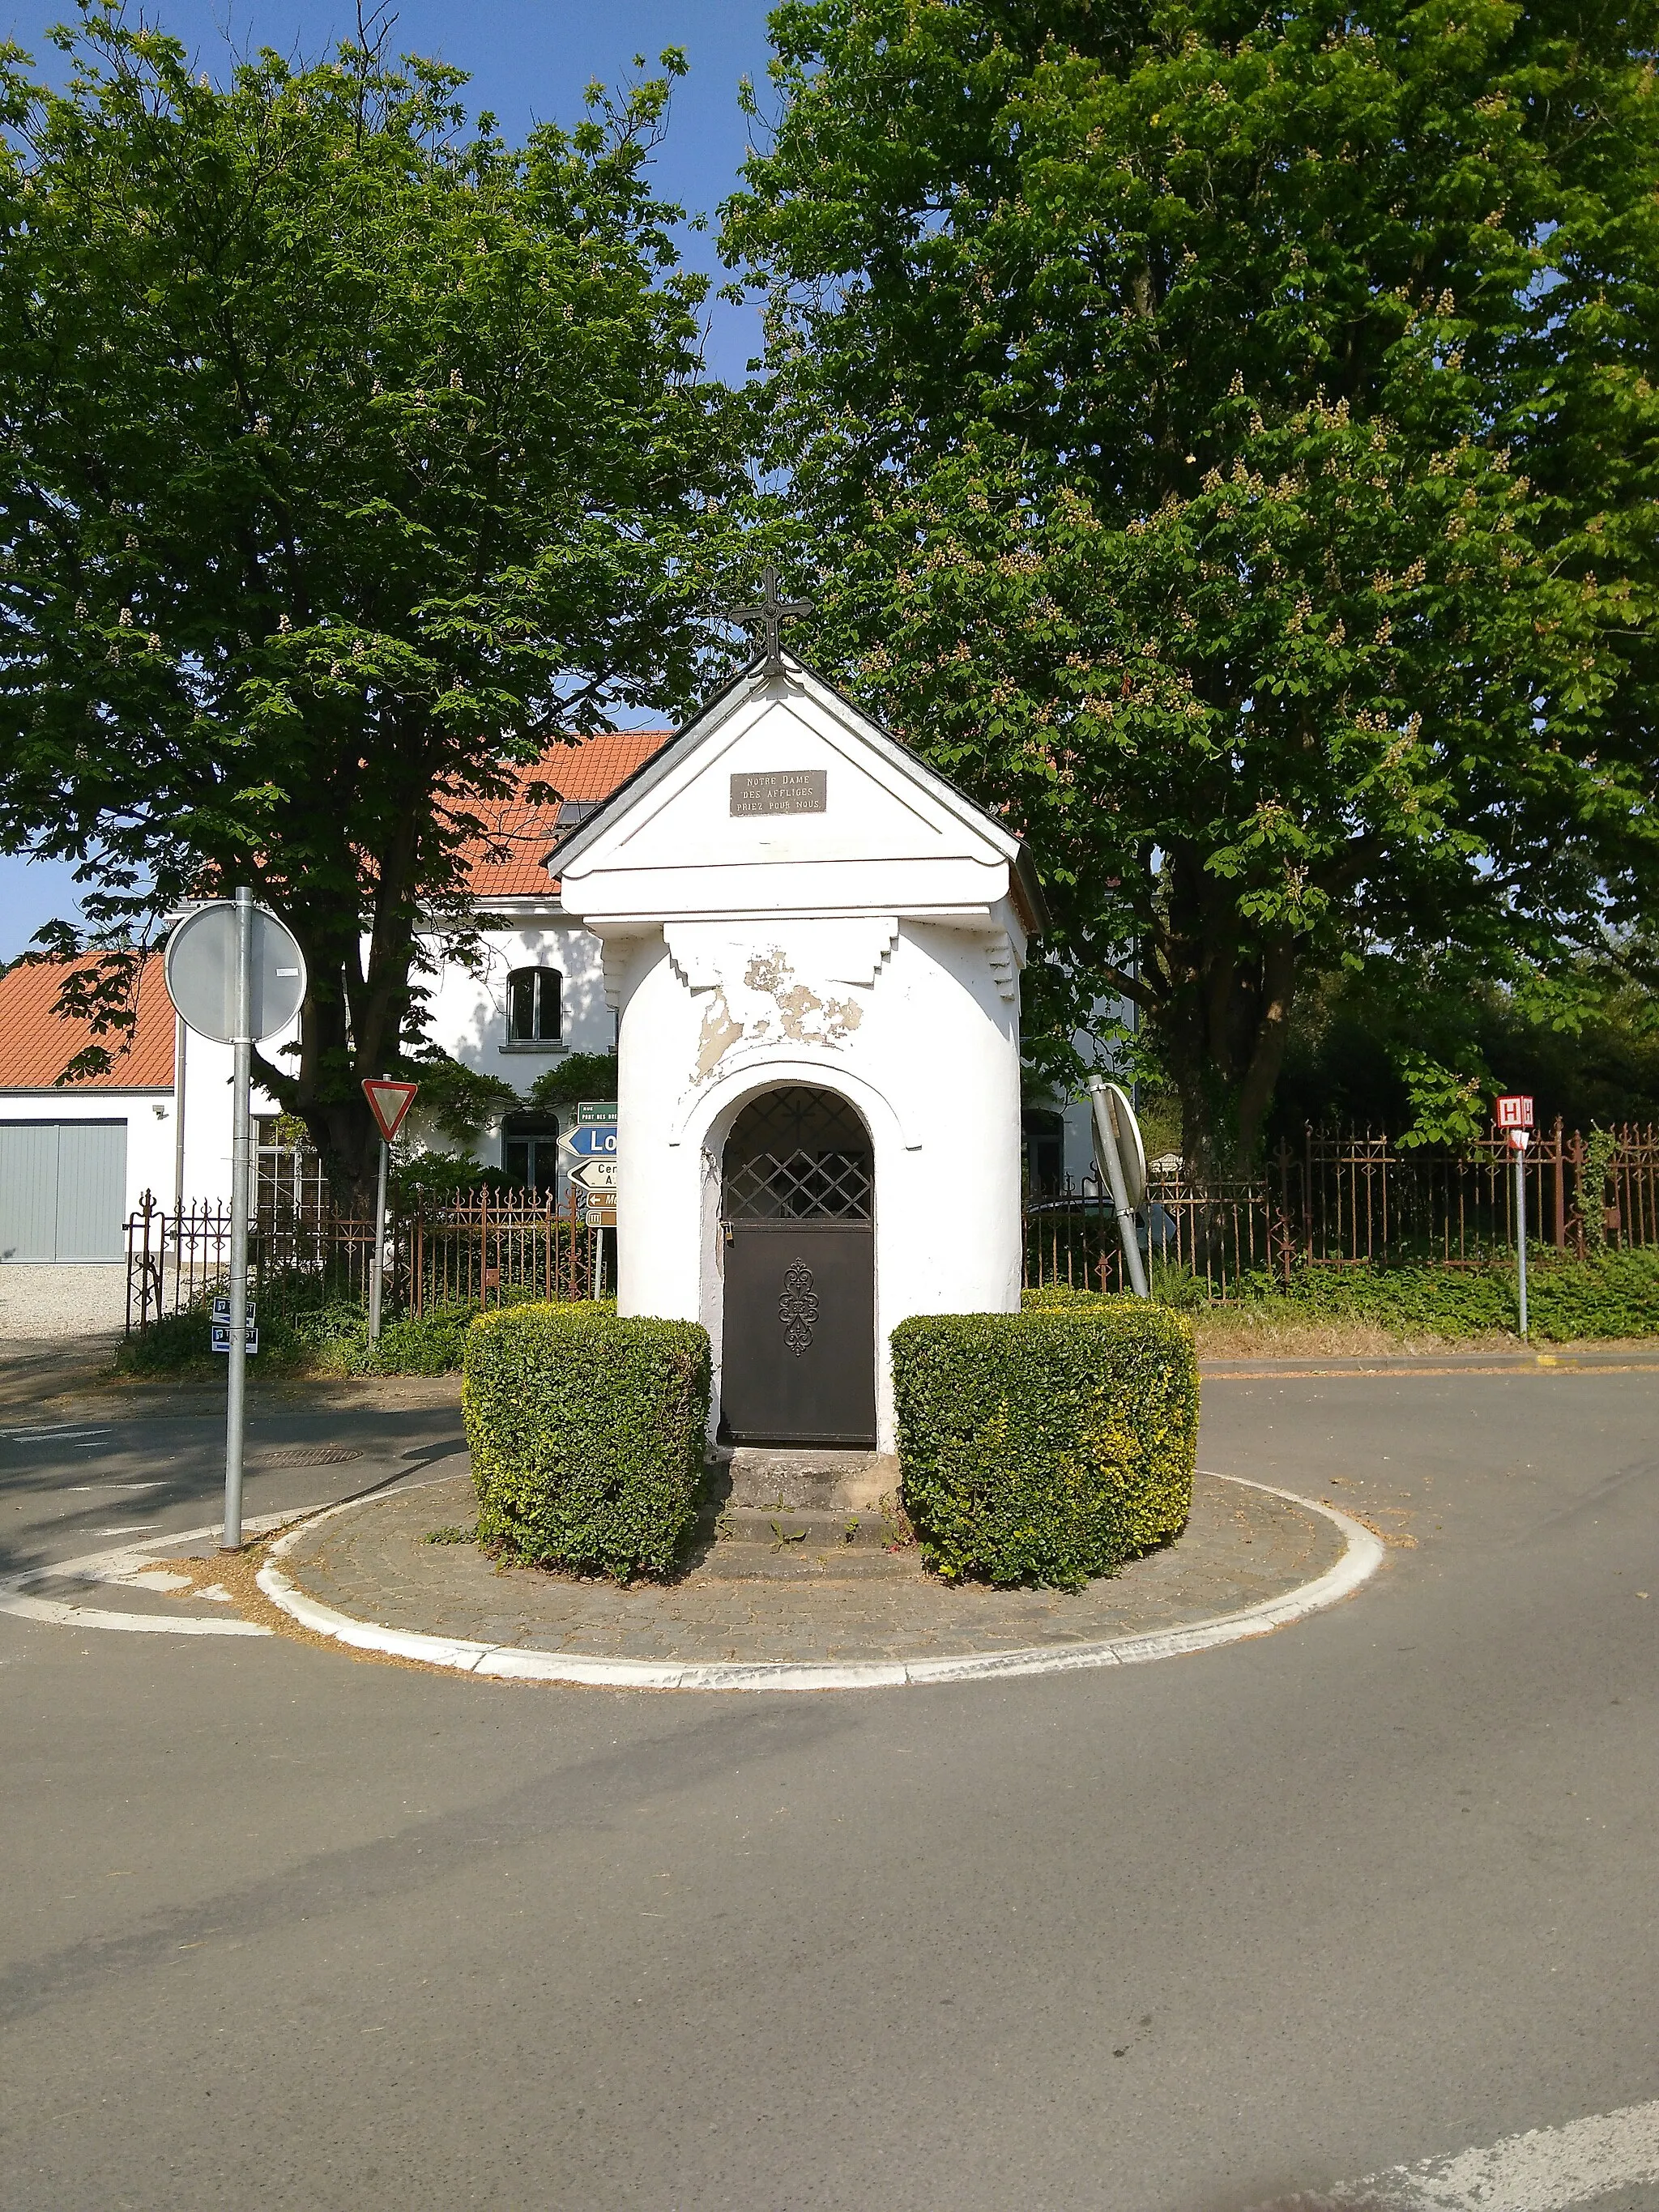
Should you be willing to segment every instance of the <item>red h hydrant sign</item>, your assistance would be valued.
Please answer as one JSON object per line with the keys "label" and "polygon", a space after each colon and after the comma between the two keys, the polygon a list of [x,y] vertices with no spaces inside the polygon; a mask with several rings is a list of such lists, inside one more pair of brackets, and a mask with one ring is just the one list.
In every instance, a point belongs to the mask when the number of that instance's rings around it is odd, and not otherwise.
{"label": "red h hydrant sign", "polygon": [[1528,1096],[1510,1095],[1498,1097],[1495,1103],[1496,1121],[1499,1130],[1507,1133],[1510,1146],[1519,1153],[1527,1149],[1534,1123],[1534,1099]]}

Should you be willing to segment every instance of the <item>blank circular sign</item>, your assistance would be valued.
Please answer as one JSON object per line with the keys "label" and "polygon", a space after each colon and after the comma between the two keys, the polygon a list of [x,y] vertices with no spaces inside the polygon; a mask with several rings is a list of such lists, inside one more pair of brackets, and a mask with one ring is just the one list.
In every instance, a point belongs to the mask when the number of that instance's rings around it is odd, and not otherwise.
{"label": "blank circular sign", "polygon": [[1145,1202],[1147,1186],[1147,1169],[1143,1139],[1129,1098],[1117,1084],[1107,1082],[1099,1086],[1115,1141],[1124,1176],[1127,1206],[1133,1212]]}
{"label": "blank circular sign", "polygon": [[[198,909],[176,925],[167,941],[164,973],[169,998],[188,1027],[199,1035],[222,1042],[234,1042],[236,1035],[237,911],[234,902],[221,900]],[[251,999],[249,1035],[261,1043],[286,1029],[298,1012],[307,991],[306,965],[297,940],[276,915],[257,904],[251,908]]]}

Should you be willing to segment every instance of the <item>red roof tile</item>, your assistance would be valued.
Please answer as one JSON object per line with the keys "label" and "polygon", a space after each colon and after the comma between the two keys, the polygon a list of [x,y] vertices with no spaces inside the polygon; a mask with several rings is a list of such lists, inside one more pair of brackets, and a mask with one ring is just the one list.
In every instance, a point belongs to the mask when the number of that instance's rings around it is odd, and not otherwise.
{"label": "red roof tile", "polygon": [[[85,1045],[98,1041],[110,1051],[115,1064],[110,1075],[86,1079],[74,1089],[168,1088],[173,1080],[173,1017],[158,953],[146,960],[138,987],[137,1029],[129,1044],[114,1033],[95,1041],[84,1021],[66,1021],[54,1011],[62,977],[61,966],[46,963],[21,966],[0,975],[0,1091],[52,1088],[65,1066]],[[545,894],[556,887],[544,863],[560,825],[560,809],[513,799],[487,803],[477,810],[489,835],[471,842],[468,853],[473,894],[483,898]],[[592,805],[605,799],[670,740],[672,731],[609,732],[550,748],[539,763],[519,773],[520,790],[533,781],[548,786],[573,805]]]}
{"label": "red roof tile", "polygon": [[[549,892],[555,885],[544,863],[560,825],[559,809],[514,798],[485,804],[477,811],[489,833],[486,838],[472,841],[468,851],[471,890],[479,897],[524,896]],[[605,799],[667,743],[674,732],[659,730],[598,733],[569,744],[554,744],[537,764],[519,773],[520,789],[534,781],[549,786],[572,805],[592,805]]]}
{"label": "red roof tile", "polygon": [[0,1091],[52,1089],[68,1062],[88,1044],[99,1043],[110,1052],[113,1064],[111,1073],[82,1079],[72,1089],[171,1088],[173,1079],[174,1015],[164,986],[161,955],[153,953],[143,963],[137,987],[137,1026],[129,1041],[115,1031],[94,1039],[84,1020],[65,1020],[55,1009],[64,975],[62,965],[45,963],[16,967],[0,975]]}

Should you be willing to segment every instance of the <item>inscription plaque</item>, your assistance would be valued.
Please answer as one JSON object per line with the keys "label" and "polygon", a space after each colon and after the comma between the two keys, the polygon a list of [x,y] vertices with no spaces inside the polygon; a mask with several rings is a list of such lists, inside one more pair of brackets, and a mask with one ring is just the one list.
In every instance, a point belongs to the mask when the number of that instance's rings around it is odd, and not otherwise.
{"label": "inscription plaque", "polygon": [[822,813],[827,811],[826,771],[820,769],[732,774],[730,781],[730,814],[733,817]]}

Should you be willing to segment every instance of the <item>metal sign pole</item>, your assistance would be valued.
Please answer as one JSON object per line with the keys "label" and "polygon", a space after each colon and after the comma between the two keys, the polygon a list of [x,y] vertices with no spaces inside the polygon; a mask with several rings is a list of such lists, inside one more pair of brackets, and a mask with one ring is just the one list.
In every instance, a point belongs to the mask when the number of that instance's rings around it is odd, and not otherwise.
{"label": "metal sign pole", "polygon": [[185,1166],[185,1135],[186,1067],[188,1030],[182,1015],[175,1013],[174,1087],[175,1145],[174,1151],[174,1217],[182,1216]]}
{"label": "metal sign pole", "polygon": [[1511,1140],[1514,1145],[1517,1229],[1517,1278],[1520,1335],[1524,1342],[1528,1337],[1526,1194],[1525,1169],[1526,1161],[1525,1131],[1512,1131]]}
{"label": "metal sign pole", "polygon": [[251,891],[242,887],[236,891],[236,962],[234,1075],[232,1203],[228,1376],[225,1512],[221,1549],[233,1552],[240,1549],[244,1449],[248,1256],[248,1219],[252,1005],[252,905]]}
{"label": "metal sign pole", "polygon": [[380,1147],[374,1243],[372,1250],[369,1294],[368,1334],[370,1344],[377,1343],[380,1333],[387,1197],[389,1146],[383,1137]]}
{"label": "metal sign pole", "polygon": [[1137,1219],[1129,1204],[1127,1190],[1112,1119],[1110,1104],[1103,1091],[1096,1088],[1092,1094],[1092,1109],[1097,1139],[1106,1168],[1127,1273],[1134,1294],[1144,1298],[1149,1295],[1147,1277],[1139,1249]]}

